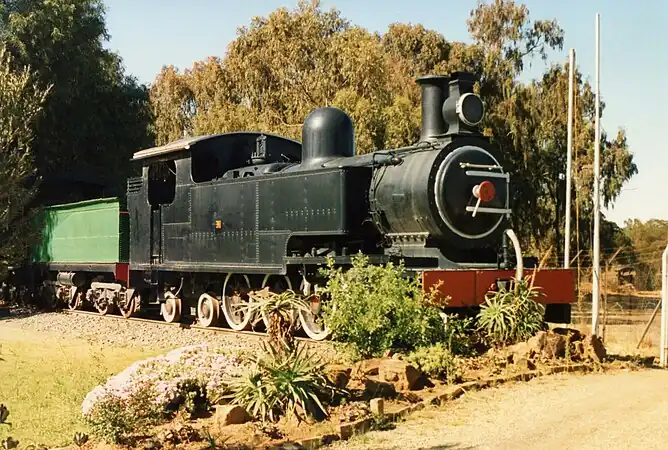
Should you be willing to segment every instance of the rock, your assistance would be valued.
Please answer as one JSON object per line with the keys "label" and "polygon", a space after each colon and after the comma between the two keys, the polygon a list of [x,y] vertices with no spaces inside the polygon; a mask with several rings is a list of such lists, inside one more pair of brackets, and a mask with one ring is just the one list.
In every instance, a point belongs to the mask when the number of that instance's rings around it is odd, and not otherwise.
{"label": "rock", "polygon": [[542,356],[549,359],[563,358],[565,355],[566,341],[563,335],[557,334],[546,334],[546,341],[545,346],[543,349]]}
{"label": "rock", "polygon": [[384,413],[384,399],[382,398],[375,398],[370,400],[370,409],[372,413],[372,414],[379,415],[383,415]]}
{"label": "rock", "polygon": [[369,378],[368,378],[363,381],[364,386],[364,390],[370,395],[376,397],[392,397],[396,396],[396,391],[395,386],[391,383],[386,382]]}
{"label": "rock", "polygon": [[552,333],[561,335],[565,337],[570,333],[570,337],[569,341],[572,342],[581,341],[584,339],[584,335],[580,331],[576,329],[557,327],[552,330]]}
{"label": "rock", "polygon": [[327,367],[325,374],[329,381],[333,384],[340,389],[345,389],[349,382],[352,368],[341,365],[332,365]]}
{"label": "rock", "polygon": [[517,367],[522,369],[523,370],[535,370],[536,368],[535,364],[530,360],[526,358],[520,358],[515,364]]}
{"label": "rock", "polygon": [[340,436],[336,434],[329,434],[327,435],[323,435],[321,440],[323,445],[329,445],[335,442],[340,440]]}
{"label": "rock", "polygon": [[365,376],[374,375],[378,375],[379,371],[379,367],[383,359],[381,358],[371,358],[373,359],[362,360],[357,363],[352,367],[351,376],[356,378]]}
{"label": "rock", "polygon": [[384,360],[380,363],[379,370],[379,376],[380,380],[392,383],[396,389],[400,391],[405,390],[411,390],[416,387],[421,375],[420,371],[413,366],[404,361],[391,359],[389,360]]}
{"label": "rock", "polygon": [[216,411],[216,421],[218,422],[219,426],[223,426],[235,424],[242,424],[251,418],[243,407],[236,405],[225,405],[223,406],[217,406]]}
{"label": "rock", "polygon": [[541,354],[546,345],[547,341],[547,333],[544,331],[540,331],[526,342],[529,348],[529,352],[533,352],[535,354]]}
{"label": "rock", "polygon": [[600,363],[606,358],[607,354],[606,350],[600,337],[598,337],[591,335],[587,335],[583,341],[584,351],[584,356],[589,359]]}
{"label": "rock", "polygon": [[531,348],[527,342],[520,342],[509,347],[508,350],[512,357],[512,362],[518,361],[523,358],[532,358],[535,353]]}
{"label": "rock", "polygon": [[406,401],[410,403],[418,403],[422,401],[422,398],[418,395],[412,392],[408,391],[400,394],[400,396],[399,396],[401,400]]}
{"label": "rock", "polygon": [[584,353],[585,353],[583,341],[576,341],[571,344],[570,358],[571,360],[576,362],[581,361],[584,357]]}

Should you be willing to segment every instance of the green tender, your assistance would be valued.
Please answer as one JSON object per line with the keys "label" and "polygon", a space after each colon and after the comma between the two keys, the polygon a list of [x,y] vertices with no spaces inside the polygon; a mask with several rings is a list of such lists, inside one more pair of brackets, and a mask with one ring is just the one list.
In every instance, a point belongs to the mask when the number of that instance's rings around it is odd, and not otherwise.
{"label": "green tender", "polygon": [[127,211],[120,198],[105,198],[51,206],[43,208],[40,222],[44,224],[39,245],[33,249],[33,261],[41,263],[128,263],[129,238],[129,224],[128,215],[120,213]]}

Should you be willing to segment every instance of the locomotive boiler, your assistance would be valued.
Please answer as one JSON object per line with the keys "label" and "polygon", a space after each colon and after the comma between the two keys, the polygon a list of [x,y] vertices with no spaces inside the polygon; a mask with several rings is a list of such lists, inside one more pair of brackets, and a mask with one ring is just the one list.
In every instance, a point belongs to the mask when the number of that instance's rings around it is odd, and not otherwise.
{"label": "locomotive boiler", "polygon": [[[458,71],[448,76],[421,76],[421,135],[417,144],[356,156],[353,123],[344,111],[331,107],[314,109],[304,121],[301,142],[263,132],[238,132],[182,139],[164,146],[138,151],[132,158],[142,168],[140,176],[128,179],[126,199],[99,199],[106,204],[115,202],[113,230],[80,226],[78,231],[69,230],[67,219],[51,226],[47,237],[85,234],[86,240],[72,238],[68,245],[92,244],[89,255],[53,251],[35,260],[49,295],[77,310],[86,299],[104,315],[117,308],[127,318],[143,307],[158,306],[164,321],[179,321],[189,306],[201,325],[225,324],[235,330],[250,329],[253,317],[248,313],[249,291],[266,287],[276,291],[287,289],[309,293],[324,282],[316,271],[331,256],[338,265],[350,265],[353,254],[364,253],[374,263],[403,260],[407,269],[421,276],[424,290],[438,285],[439,294],[450,297],[448,307],[475,307],[484,301],[485,294],[499,283],[524,274],[523,257],[510,227],[510,174],[504,169],[503,154],[477,129],[484,116],[484,103],[474,91],[475,76]],[[545,296],[546,320],[562,323],[570,322],[570,307],[575,295],[574,272],[566,269],[542,269],[533,273]],[[300,325],[310,338],[323,339],[329,332],[315,321],[318,311],[316,302],[312,313],[300,313]],[[95,242],[116,229],[118,251],[100,260]],[[84,206],[91,219],[97,214],[88,201]]]}

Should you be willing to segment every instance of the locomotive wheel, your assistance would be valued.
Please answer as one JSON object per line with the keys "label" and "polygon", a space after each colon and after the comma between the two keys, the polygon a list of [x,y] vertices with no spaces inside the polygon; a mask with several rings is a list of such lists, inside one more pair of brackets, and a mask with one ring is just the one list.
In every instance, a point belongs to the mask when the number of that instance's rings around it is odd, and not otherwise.
{"label": "locomotive wheel", "polygon": [[[331,334],[331,330],[323,324],[322,318],[320,314],[321,304],[321,299],[317,292],[317,285],[309,287],[306,286],[302,279],[301,289],[305,296],[308,296],[308,303],[310,306],[310,310],[299,310],[299,315],[300,323],[306,334],[310,338],[317,341],[321,341],[327,339]],[[311,295],[309,296],[310,291],[316,291]]]}
{"label": "locomotive wheel", "polygon": [[197,311],[197,315],[200,325],[207,327],[213,326],[218,322],[220,309],[220,305],[218,300],[209,294],[202,294],[198,300]]}
{"label": "locomotive wheel", "polygon": [[173,323],[179,321],[181,317],[182,306],[182,302],[180,298],[176,297],[172,292],[166,292],[165,295],[165,302],[161,306],[161,313],[164,320],[168,323]]}
{"label": "locomotive wheel", "polygon": [[[292,284],[288,276],[275,276],[267,275],[264,279],[262,285],[262,289],[269,285],[270,291],[277,294],[285,291],[292,288]],[[262,321],[266,329],[270,328],[269,327],[269,318],[264,311],[261,311]],[[295,312],[293,311],[291,315],[294,322],[296,320]],[[296,326],[300,323],[297,321]],[[271,283],[268,282],[271,280]]]}
{"label": "locomotive wheel", "polygon": [[68,308],[71,310],[78,310],[82,309],[83,301],[83,291],[77,288],[73,296],[68,300]]}
{"label": "locomotive wheel", "polygon": [[136,310],[137,302],[139,301],[138,294],[134,293],[132,297],[127,301],[126,306],[119,303],[118,307],[119,311],[124,318],[129,318],[133,315]]}
{"label": "locomotive wheel", "polygon": [[222,307],[223,313],[228,324],[233,330],[239,331],[250,329],[252,316],[249,312],[249,302],[251,301],[248,293],[251,289],[251,285],[248,276],[244,275],[229,273],[226,278],[223,286]]}

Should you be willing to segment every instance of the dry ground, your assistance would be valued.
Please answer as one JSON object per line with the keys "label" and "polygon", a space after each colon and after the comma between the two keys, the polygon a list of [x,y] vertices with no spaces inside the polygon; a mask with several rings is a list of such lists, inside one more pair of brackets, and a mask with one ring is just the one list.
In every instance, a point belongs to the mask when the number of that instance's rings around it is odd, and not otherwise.
{"label": "dry ground", "polygon": [[418,412],[392,431],[374,432],[353,439],[346,443],[336,443],[330,449],[371,449],[386,450],[423,449],[427,450],[446,449],[650,449],[667,448],[668,429],[662,421],[668,414],[668,371],[655,369],[611,374],[573,375],[554,376],[469,394],[459,400],[437,409]]}

